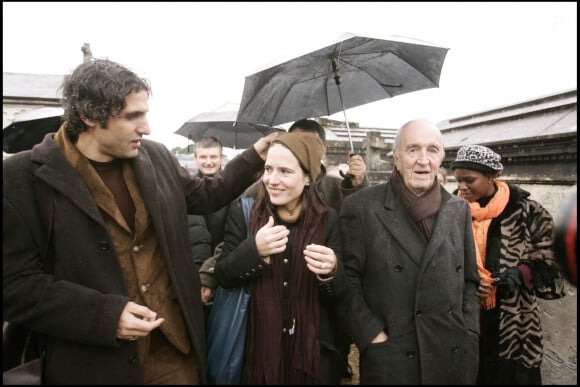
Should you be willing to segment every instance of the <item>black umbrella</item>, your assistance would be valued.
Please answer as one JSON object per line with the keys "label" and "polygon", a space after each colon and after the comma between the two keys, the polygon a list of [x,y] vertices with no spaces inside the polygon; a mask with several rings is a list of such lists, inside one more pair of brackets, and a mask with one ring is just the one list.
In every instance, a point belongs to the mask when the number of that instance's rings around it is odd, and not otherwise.
{"label": "black umbrella", "polygon": [[197,115],[186,122],[174,133],[181,135],[195,142],[203,137],[215,137],[221,142],[222,146],[237,149],[242,149],[250,147],[260,138],[276,130],[276,129],[266,125],[261,125],[242,122],[236,122],[237,111],[217,111],[213,112],[204,112]]}
{"label": "black umbrella", "polygon": [[45,135],[48,133],[56,132],[62,123],[63,108],[44,107],[27,111],[16,116],[13,121],[3,129],[3,151],[9,153],[14,153],[30,149],[35,145],[41,142]]}
{"label": "black umbrella", "polygon": [[425,89],[438,87],[441,70],[448,48],[436,46],[417,40],[401,37],[392,37],[387,40],[346,34],[335,43],[246,77],[241,103],[237,119],[241,121],[272,125],[287,123],[303,118],[326,116],[343,111],[350,140],[350,130],[346,116],[346,109],[407,93]]}

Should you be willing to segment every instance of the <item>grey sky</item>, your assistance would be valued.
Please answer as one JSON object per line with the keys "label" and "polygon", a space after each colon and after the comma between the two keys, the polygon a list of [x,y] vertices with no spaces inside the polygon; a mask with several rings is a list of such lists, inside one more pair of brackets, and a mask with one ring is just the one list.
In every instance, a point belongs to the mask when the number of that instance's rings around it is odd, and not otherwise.
{"label": "grey sky", "polygon": [[[90,43],[94,57],[107,57],[125,65],[151,81],[153,89],[149,117],[153,133],[150,138],[163,142],[170,148],[187,144],[187,139],[173,134],[185,121],[203,111],[212,111],[229,102],[240,103],[245,77],[271,64],[324,47],[346,32],[358,33],[377,37],[396,35],[420,39],[450,48],[444,65],[439,88],[399,96],[348,110],[348,118],[365,126],[398,127],[408,120],[421,116],[437,121],[577,87],[577,6],[576,2],[458,3],[329,2],[313,3],[198,3],[145,2],[129,3],[60,3],[3,2],[3,71],[46,74],[66,74],[82,61],[81,45]],[[344,119],[340,112],[330,118]]]}

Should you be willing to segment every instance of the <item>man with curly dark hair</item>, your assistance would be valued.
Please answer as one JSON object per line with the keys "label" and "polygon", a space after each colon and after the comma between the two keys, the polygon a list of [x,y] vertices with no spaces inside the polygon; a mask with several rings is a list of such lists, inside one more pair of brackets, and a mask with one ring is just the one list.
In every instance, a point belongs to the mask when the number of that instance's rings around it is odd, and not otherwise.
{"label": "man with curly dark hair", "polygon": [[[48,135],[30,151],[21,152],[4,161],[3,222],[3,313],[5,320],[22,325],[40,337],[45,384],[207,384],[204,326],[199,275],[195,266],[187,232],[187,214],[206,214],[228,204],[256,180],[263,167],[266,150],[274,135],[262,138],[227,165],[218,178],[208,179],[190,175],[164,145],[142,138],[151,133],[148,120],[150,84],[125,67],[107,59],[91,59],[78,66],[62,83],[65,122],[57,132]],[[37,187],[44,187],[44,200],[36,202]],[[52,216],[43,222],[44,206]],[[43,253],[48,239],[48,254]]]}

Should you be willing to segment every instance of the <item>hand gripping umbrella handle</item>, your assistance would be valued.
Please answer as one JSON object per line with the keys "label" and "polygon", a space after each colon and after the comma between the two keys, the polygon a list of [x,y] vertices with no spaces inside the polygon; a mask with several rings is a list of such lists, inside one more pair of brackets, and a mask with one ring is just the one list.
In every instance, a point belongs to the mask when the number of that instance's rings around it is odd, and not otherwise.
{"label": "hand gripping umbrella handle", "polygon": [[[354,180],[354,175],[349,173],[345,173],[340,169],[339,168],[339,173],[341,177],[352,182],[353,178]],[[349,156],[349,158],[353,156],[355,154],[351,152]]]}
{"label": "hand gripping umbrella handle", "polygon": [[352,181],[352,180],[354,177],[354,175],[347,173],[345,173],[341,170],[339,170],[340,177],[341,175],[344,179]]}

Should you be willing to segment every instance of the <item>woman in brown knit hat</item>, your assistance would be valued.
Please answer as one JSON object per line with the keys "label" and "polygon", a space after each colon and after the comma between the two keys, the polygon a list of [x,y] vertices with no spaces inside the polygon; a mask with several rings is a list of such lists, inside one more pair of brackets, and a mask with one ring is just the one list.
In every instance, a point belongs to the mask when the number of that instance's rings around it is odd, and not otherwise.
{"label": "woman in brown knit hat", "polygon": [[499,180],[502,169],[501,156],[488,147],[477,145],[466,145],[459,149],[455,161],[450,164],[457,181],[458,188],[454,193],[470,203],[478,269],[481,281],[478,291],[481,307],[480,361],[477,384],[534,385],[541,384],[542,336],[539,311],[536,298],[552,299],[563,297],[563,283],[557,269],[552,245],[553,221],[551,215],[536,201],[529,198],[530,193],[513,184]]}
{"label": "woman in brown knit hat", "polygon": [[340,258],[340,245],[336,212],[325,204],[312,185],[320,175],[323,145],[316,135],[305,133],[286,133],[278,136],[269,148],[261,184],[250,214],[248,239],[244,218],[239,200],[230,207],[225,229],[224,248],[214,270],[219,286],[230,288],[250,283],[251,293],[244,379],[243,384],[339,384],[343,369],[336,345],[334,305],[345,287],[345,279]]}

